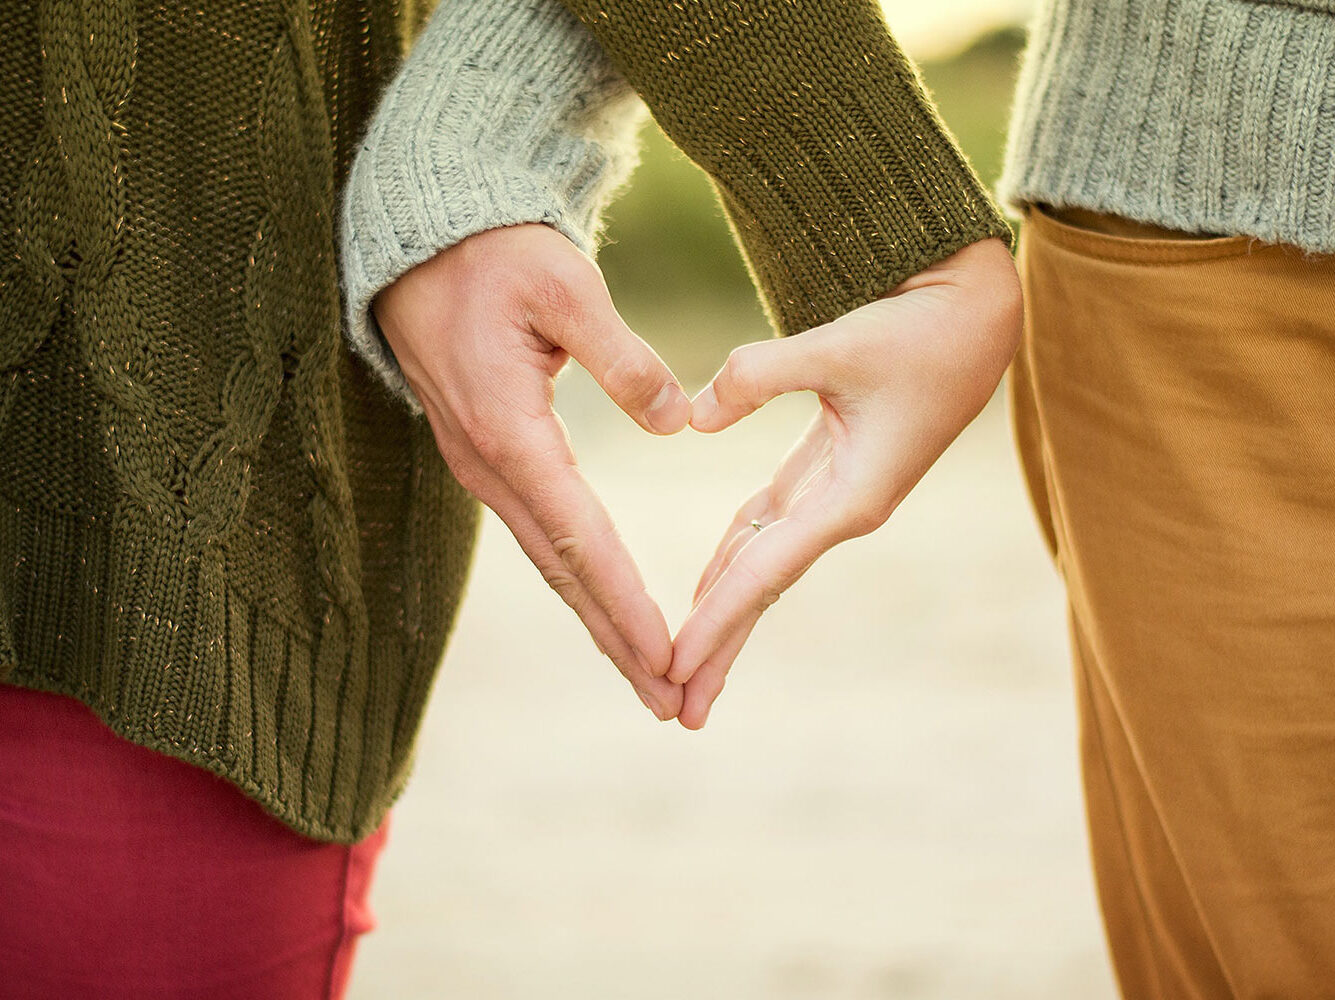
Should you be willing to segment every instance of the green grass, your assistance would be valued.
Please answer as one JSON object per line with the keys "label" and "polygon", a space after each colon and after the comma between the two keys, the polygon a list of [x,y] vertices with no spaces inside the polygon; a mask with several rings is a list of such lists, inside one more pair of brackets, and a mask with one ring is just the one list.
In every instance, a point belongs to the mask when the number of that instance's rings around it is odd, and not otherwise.
{"label": "green grass", "polygon": [[[702,383],[735,345],[768,335],[768,327],[708,179],[651,125],[645,129],[643,158],[630,186],[611,209],[607,243],[599,259],[623,316],[656,347],[689,385]],[[1010,98],[1023,34],[1017,27],[988,33],[957,56],[920,65],[921,72],[943,116],[981,176],[990,183],[999,175]]]}

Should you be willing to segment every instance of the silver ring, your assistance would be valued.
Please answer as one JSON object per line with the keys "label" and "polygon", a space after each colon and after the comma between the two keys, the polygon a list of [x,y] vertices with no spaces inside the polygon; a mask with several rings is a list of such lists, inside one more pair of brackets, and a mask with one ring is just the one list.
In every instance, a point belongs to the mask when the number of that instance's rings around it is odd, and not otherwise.
{"label": "silver ring", "polygon": [[757,531],[761,531],[765,526],[760,520],[752,519],[749,525]]}

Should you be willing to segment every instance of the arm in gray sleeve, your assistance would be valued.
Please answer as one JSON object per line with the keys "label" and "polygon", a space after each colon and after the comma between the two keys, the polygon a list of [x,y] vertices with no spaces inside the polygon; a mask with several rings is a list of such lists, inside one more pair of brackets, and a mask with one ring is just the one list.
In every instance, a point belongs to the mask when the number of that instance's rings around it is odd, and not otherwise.
{"label": "arm in gray sleeve", "polygon": [[343,196],[341,220],[341,266],[349,341],[389,388],[416,409],[416,402],[370,311],[373,296],[405,272],[477,231],[535,221],[553,226],[588,254],[596,247],[602,209],[636,164],[636,135],[644,106],[606,58],[590,33],[557,0],[442,0],[396,76],[385,91],[350,170]]}

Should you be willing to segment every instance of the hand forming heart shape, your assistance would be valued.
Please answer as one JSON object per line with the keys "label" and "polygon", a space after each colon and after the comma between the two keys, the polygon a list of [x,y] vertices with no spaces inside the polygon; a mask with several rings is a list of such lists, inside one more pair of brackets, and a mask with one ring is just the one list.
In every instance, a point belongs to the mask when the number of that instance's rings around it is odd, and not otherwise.
{"label": "hand forming heart shape", "polygon": [[[658,355],[629,329],[616,312],[596,265],[546,225],[524,225],[478,233],[406,273],[375,299],[378,325],[430,422],[442,455],[459,482],[500,516],[549,584],[580,616],[594,639],[660,719],[678,718],[687,729],[703,726],[727,672],[765,609],[831,546],[877,528],[990,396],[1018,343],[1020,298],[1011,257],[999,239],[975,243],[903,283],[887,296],[797,336],[740,347],[692,403]],[[700,580],[693,606],[674,639],[603,505],[579,471],[565,427],[553,409],[554,377],[572,357],[584,366],[614,402],[651,433],[675,433],[689,422],[699,431],[721,431],[781,393],[812,389],[821,397],[821,411],[768,484],[742,505]]]}

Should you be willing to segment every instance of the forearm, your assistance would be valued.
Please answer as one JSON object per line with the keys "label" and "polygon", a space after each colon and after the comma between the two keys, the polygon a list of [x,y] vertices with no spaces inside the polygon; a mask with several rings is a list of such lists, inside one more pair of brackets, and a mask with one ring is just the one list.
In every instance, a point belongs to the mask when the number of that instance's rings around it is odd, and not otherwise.
{"label": "forearm", "polygon": [[645,100],[664,131],[714,180],[769,310],[784,334],[827,322],[882,295],[908,277],[972,243],[995,235],[1010,240],[1010,231],[938,117],[909,62],[888,33],[875,0],[684,0],[674,3],[646,3],[641,0],[561,0],[593,31],[614,63]]}
{"label": "forearm", "polygon": [[343,198],[341,226],[342,268],[349,340],[393,392],[417,405],[375,322],[369,306],[377,293],[410,269],[476,232],[525,222],[546,222],[589,253],[596,243],[602,209],[636,162],[635,133],[643,106],[585,28],[554,0],[442,0],[381,102],[353,164]]}

